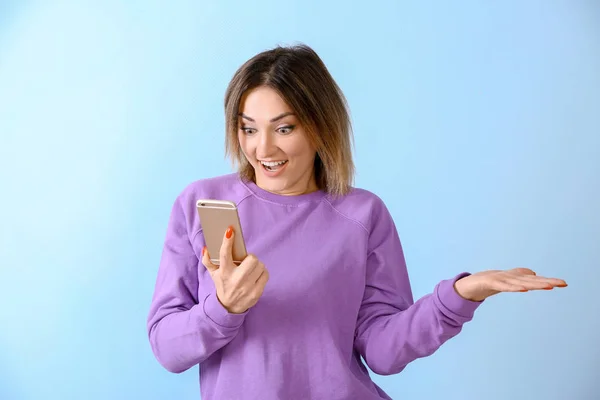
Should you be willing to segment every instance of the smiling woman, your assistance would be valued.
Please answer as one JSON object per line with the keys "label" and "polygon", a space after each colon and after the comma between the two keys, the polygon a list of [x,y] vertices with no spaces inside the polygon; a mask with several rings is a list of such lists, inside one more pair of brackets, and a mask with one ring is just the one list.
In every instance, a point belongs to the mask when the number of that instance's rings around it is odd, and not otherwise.
{"label": "smiling woman", "polygon": [[[527,269],[458,274],[437,284],[431,293],[414,302],[402,247],[392,216],[381,199],[371,192],[351,186],[354,169],[351,154],[351,130],[344,97],[315,52],[305,45],[262,52],[244,64],[235,74],[225,95],[226,149],[240,170],[236,173],[193,182],[181,192],[173,205],[147,328],[152,348],[158,361],[171,372],[181,372],[199,364],[202,399],[352,399],[371,400],[391,398],[372,381],[366,366],[380,375],[398,374],[413,360],[433,354],[442,344],[459,333],[487,297],[503,292],[517,292],[566,286],[564,280],[542,277]],[[232,262],[232,246],[236,233],[231,227],[224,232],[217,267],[211,261],[195,205],[198,198],[234,201],[249,254],[238,266]]]}
{"label": "smiling woman", "polygon": [[[292,49],[278,48],[256,55],[241,66],[230,83],[225,96],[226,130],[226,151],[239,166],[241,177],[255,181],[259,186],[263,183],[278,193],[292,195],[323,189],[334,195],[348,194],[354,173],[354,165],[351,152],[352,134],[347,104],[343,94],[318,55],[309,46],[298,46]],[[280,172],[256,167],[260,162],[289,161],[289,166]]]}
{"label": "smiling woman", "polygon": [[284,195],[294,195],[312,192],[318,190],[314,170],[315,161],[321,159],[317,157],[315,145],[310,142],[302,124],[294,113],[290,111],[286,103],[276,91],[266,86],[261,86],[247,92],[241,102],[241,106],[239,135],[236,133],[236,142],[239,136],[239,147],[244,155],[244,159],[252,166],[248,171],[253,171],[256,183],[267,190]]}

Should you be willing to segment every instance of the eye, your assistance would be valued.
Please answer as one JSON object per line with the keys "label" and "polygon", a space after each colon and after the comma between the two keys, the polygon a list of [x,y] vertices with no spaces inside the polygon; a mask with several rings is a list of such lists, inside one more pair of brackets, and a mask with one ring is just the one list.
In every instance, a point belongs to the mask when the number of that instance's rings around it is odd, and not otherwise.
{"label": "eye", "polygon": [[289,125],[287,126],[279,127],[278,132],[283,135],[287,135],[291,133],[295,127],[294,125]]}
{"label": "eye", "polygon": [[240,131],[246,135],[251,135],[257,131],[253,128],[246,127],[242,126],[241,128],[240,126]]}

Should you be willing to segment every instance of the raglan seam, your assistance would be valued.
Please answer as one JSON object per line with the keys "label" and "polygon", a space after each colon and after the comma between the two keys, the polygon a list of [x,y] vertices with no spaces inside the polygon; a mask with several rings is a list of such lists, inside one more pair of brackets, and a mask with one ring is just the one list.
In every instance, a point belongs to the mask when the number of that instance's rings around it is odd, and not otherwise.
{"label": "raglan seam", "polygon": [[367,235],[369,234],[369,230],[365,227],[363,223],[362,223],[358,220],[347,215],[343,213],[334,206],[328,199],[324,198],[324,200],[337,214],[346,219],[356,224],[361,228],[364,230]]}

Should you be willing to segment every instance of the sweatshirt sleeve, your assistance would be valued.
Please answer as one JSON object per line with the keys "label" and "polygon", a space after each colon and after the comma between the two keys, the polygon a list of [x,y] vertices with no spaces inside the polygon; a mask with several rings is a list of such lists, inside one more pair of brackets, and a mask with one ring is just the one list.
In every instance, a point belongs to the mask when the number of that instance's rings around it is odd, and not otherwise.
{"label": "sweatshirt sleeve", "polygon": [[403,251],[397,231],[391,216],[382,201],[374,212],[369,239],[369,246],[366,269],[366,286],[358,317],[355,341],[355,347],[365,360],[370,369],[381,375],[389,375],[398,373],[414,360],[431,355],[445,342],[459,333],[465,323],[472,319],[481,302],[474,302],[461,298],[454,288],[454,281],[470,274],[464,273],[438,283],[432,293],[414,302]]}
{"label": "sweatshirt sleeve", "polygon": [[199,280],[199,267],[205,268],[200,262],[190,241],[185,209],[179,196],[172,209],[147,322],[147,331],[152,350],[159,363],[170,372],[180,373],[202,362],[212,354],[230,342],[236,335],[247,314],[230,314],[218,301],[213,284],[207,293],[198,296]]}

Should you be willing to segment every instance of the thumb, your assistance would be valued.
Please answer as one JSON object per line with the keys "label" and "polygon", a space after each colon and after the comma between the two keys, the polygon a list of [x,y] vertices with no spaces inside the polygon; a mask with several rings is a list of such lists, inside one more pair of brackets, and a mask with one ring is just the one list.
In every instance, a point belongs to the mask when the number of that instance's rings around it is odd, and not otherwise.
{"label": "thumb", "polygon": [[512,273],[528,275],[536,275],[536,273],[532,270],[528,268],[519,267],[517,268],[513,268],[511,271]]}
{"label": "thumb", "polygon": [[210,273],[216,271],[219,267],[213,264],[211,261],[209,253],[207,247],[205,246],[202,251],[202,263]]}

